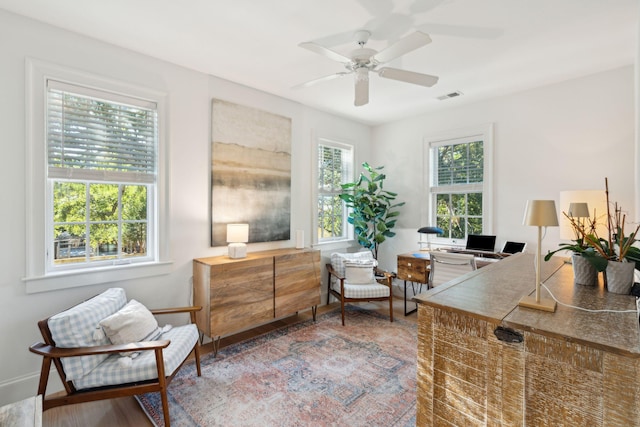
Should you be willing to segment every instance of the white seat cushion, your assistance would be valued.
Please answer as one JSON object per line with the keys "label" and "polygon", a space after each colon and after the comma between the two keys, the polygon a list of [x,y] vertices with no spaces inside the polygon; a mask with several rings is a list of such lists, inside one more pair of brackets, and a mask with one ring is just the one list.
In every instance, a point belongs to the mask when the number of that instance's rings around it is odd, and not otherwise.
{"label": "white seat cushion", "polygon": [[[154,351],[143,351],[137,358],[133,359],[131,364],[123,364],[119,362],[120,356],[117,354],[111,355],[88,374],[74,381],[76,389],[83,389],[95,387],[128,383],[156,379],[157,373]],[[195,324],[174,327],[157,339],[167,339],[171,341],[170,345],[163,350],[163,354],[166,376],[170,375],[177,369],[190,353],[199,338],[199,334]]]}
{"label": "white seat cushion", "polygon": [[[53,339],[57,347],[66,348],[71,348],[111,344],[109,339],[105,336],[98,340],[94,340],[94,332],[100,321],[116,312],[127,303],[125,292],[122,288],[110,288],[102,293],[65,311],[52,316],[47,322]],[[61,358],[67,380],[73,380],[83,377],[109,356],[105,355],[98,355]]]}
{"label": "white seat cushion", "polygon": [[[344,287],[345,297],[348,298],[359,298],[357,299],[374,298],[389,297],[390,293],[390,289],[388,286],[376,283],[372,284],[345,284]],[[337,289],[339,292],[339,283]]]}

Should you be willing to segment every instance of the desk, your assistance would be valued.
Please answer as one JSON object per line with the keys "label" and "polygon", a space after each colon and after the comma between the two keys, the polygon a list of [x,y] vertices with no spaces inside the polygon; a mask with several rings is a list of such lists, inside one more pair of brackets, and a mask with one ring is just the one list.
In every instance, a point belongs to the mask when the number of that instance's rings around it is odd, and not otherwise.
{"label": "desk", "polygon": [[[422,290],[422,285],[427,285],[428,288],[430,265],[429,252],[425,251],[417,251],[413,252],[397,255],[397,278],[404,281],[404,312],[405,316],[413,313],[417,311],[417,303],[415,309],[407,311],[407,282],[411,282],[414,296],[417,294],[416,289],[416,284],[419,285],[420,293]],[[476,264],[478,268],[485,267],[503,258],[492,258],[476,256]]]}
{"label": "desk", "polygon": [[416,252],[412,253],[408,253],[397,255],[397,278],[404,281],[404,312],[405,316],[413,313],[417,311],[417,302],[416,304],[416,308],[410,311],[407,311],[407,281],[411,282],[414,295],[416,295],[416,285],[417,283],[422,291],[422,285],[428,285],[429,271],[430,270],[429,266],[430,262],[428,252]]}
{"label": "desk", "polygon": [[[561,302],[597,310],[632,310],[628,313],[596,313],[581,311],[558,304],[555,314],[519,307],[518,302],[522,296],[535,293],[534,255],[518,254],[485,268],[474,271],[415,297],[418,304],[418,346],[417,425],[437,425],[446,420],[455,425],[502,426],[542,425],[589,426],[640,426],[640,406],[636,403],[640,392],[640,337],[634,297],[606,292],[602,283],[595,287],[574,285],[572,267],[556,257],[542,264],[541,278]],[[522,337],[522,342],[509,342],[498,339],[494,332],[498,326],[510,328]],[[541,297],[550,297],[544,287]]]}

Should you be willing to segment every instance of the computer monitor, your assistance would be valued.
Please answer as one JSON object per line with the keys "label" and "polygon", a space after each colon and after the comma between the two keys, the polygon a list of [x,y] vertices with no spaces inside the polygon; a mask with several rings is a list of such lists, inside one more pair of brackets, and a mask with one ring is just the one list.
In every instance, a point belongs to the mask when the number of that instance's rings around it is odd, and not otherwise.
{"label": "computer monitor", "polygon": [[490,252],[495,252],[495,247],[496,235],[475,235],[471,234],[467,236],[466,249],[467,250],[483,251]]}
{"label": "computer monitor", "polygon": [[501,252],[504,253],[514,254],[516,253],[523,252],[526,246],[526,243],[509,241],[506,241]]}

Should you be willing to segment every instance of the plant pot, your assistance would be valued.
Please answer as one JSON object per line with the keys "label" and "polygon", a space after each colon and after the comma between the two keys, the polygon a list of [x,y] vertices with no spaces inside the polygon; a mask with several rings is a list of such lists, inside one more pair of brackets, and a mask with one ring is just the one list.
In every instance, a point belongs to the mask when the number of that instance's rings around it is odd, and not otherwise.
{"label": "plant pot", "polygon": [[585,258],[579,254],[574,253],[572,256],[572,262],[574,277],[574,283],[577,284],[587,286],[597,286],[597,275],[598,273],[595,267]]}
{"label": "plant pot", "polygon": [[607,286],[607,290],[612,293],[629,295],[634,281],[634,275],[635,263],[631,262],[625,262],[609,261],[605,271],[605,282]]}

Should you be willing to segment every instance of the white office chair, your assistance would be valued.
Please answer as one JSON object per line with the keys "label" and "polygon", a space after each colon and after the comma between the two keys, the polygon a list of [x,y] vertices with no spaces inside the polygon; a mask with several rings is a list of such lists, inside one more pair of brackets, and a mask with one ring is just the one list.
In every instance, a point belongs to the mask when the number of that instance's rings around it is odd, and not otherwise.
{"label": "white office chair", "polygon": [[429,288],[435,287],[458,277],[466,273],[477,269],[475,258],[472,254],[463,254],[432,251],[430,254],[430,265]]}

